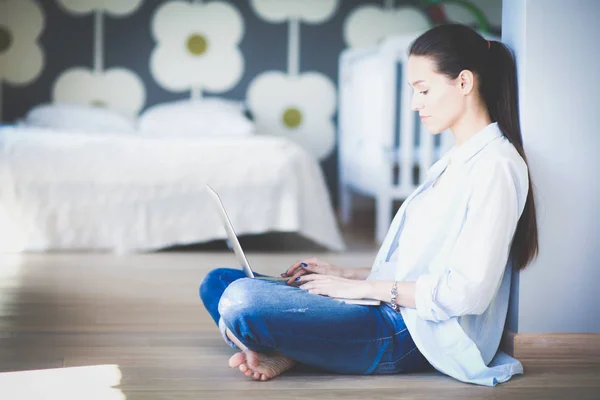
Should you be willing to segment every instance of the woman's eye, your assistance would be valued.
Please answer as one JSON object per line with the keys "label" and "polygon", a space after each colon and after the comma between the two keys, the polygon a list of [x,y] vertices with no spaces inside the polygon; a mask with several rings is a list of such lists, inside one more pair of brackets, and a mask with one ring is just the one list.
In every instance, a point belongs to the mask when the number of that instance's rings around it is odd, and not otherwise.
{"label": "woman's eye", "polygon": [[419,92],[424,95],[426,95],[428,92],[428,90],[424,90],[424,91]]}

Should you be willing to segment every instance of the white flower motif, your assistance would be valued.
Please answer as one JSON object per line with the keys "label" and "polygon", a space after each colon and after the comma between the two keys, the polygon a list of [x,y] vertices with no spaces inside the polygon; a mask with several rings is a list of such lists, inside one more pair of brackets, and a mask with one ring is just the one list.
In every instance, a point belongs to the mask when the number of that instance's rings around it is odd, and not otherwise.
{"label": "white flower motif", "polygon": [[285,21],[291,18],[297,18],[304,22],[313,24],[325,22],[334,14],[337,9],[338,0],[251,0],[251,5],[257,14],[268,22],[277,23]]}
{"label": "white flower motif", "polygon": [[322,74],[310,72],[295,76],[290,76],[277,71],[269,71],[260,75],[252,81],[248,89],[247,96],[248,105],[254,116],[258,132],[286,137],[297,142],[319,159],[323,159],[329,155],[335,146],[335,130],[332,117],[336,107],[336,89],[331,80]]}
{"label": "white flower motif", "polygon": [[387,10],[380,6],[374,5],[366,5],[358,7],[350,13],[344,23],[344,37],[346,44],[350,47],[363,47],[377,44],[380,40],[389,35],[424,31],[432,27],[427,17],[420,9],[410,6],[402,6],[391,10]]}
{"label": "white flower motif", "polygon": [[1,0],[0,5],[0,85],[3,80],[13,84],[26,84],[36,79],[41,72],[44,62],[44,55],[41,47],[38,42],[38,38],[44,28],[44,16],[39,5],[30,0]]}
{"label": "white flower motif", "polygon": [[[471,26],[479,26],[480,22],[475,12],[471,8],[470,3],[465,4],[461,3],[441,3],[440,5],[449,21]],[[501,2],[492,2],[488,1],[482,5],[480,1],[477,4],[482,16],[487,19],[489,24],[493,26],[501,26],[502,12]]]}
{"label": "white flower motif", "polygon": [[179,1],[171,1],[158,8],[152,20],[152,31],[157,44],[151,55],[150,65],[151,73],[160,85],[171,91],[183,91],[198,87],[214,92],[226,91],[233,87],[241,78],[243,70],[243,57],[238,45],[243,35],[243,20],[239,11],[230,4],[224,2],[198,3],[192,4]]}
{"label": "white flower motif", "polygon": [[138,9],[142,2],[142,0],[56,0],[65,10],[77,15],[86,14],[95,11],[104,11],[114,16],[124,16],[132,13]]}
{"label": "white flower motif", "polygon": [[137,115],[145,103],[145,88],[140,78],[129,70],[122,68],[113,68],[97,74],[85,68],[72,68],[63,73],[56,81],[53,90],[53,100],[57,102],[83,104],[89,104],[106,107],[133,117]]}

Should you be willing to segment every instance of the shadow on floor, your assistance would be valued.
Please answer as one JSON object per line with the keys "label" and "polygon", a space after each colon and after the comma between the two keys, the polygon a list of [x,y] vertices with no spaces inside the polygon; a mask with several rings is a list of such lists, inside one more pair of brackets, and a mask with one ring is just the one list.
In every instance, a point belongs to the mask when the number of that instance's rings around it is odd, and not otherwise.
{"label": "shadow on floor", "polygon": [[[296,233],[280,232],[269,232],[269,233],[254,235],[241,235],[238,238],[242,247],[245,251],[276,252],[308,251],[321,252],[328,251],[326,248]],[[229,251],[225,240],[221,239],[203,243],[175,246],[160,250],[159,252],[183,252],[214,251]]]}

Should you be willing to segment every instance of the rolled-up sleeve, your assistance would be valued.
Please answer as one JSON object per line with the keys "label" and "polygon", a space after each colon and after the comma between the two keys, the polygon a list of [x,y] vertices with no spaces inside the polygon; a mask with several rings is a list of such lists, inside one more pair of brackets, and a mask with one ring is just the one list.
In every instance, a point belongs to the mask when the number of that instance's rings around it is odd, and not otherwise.
{"label": "rolled-up sleeve", "polygon": [[421,275],[416,282],[415,300],[417,313],[422,319],[437,322],[444,321],[456,316],[483,313],[488,307],[500,285],[507,263],[511,244],[522,209],[519,200],[516,178],[510,161],[501,160],[485,165],[478,165],[478,170],[474,172],[472,189],[467,208],[457,240],[450,254],[447,267],[440,273],[432,273]]}

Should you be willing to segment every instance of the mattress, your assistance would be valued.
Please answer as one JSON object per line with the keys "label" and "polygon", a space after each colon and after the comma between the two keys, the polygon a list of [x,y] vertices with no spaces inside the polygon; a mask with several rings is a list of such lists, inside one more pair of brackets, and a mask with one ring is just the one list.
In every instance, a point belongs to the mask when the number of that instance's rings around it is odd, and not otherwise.
{"label": "mattress", "polygon": [[5,127],[0,130],[0,252],[62,250],[110,250],[120,253],[148,251],[176,245],[198,243],[227,237],[206,189],[205,184],[210,184],[220,195],[238,235],[272,232],[296,232],[333,251],[340,251],[346,248],[341,237],[321,168],[317,160],[295,142],[284,138],[262,135],[239,137],[153,138],[125,134],[91,134],[20,127]]}

